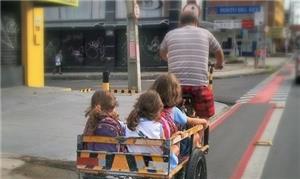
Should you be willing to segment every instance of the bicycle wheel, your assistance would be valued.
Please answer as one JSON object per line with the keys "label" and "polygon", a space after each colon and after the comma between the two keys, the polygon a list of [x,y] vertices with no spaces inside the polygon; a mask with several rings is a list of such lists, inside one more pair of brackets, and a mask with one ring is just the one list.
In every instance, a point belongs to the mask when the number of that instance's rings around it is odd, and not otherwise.
{"label": "bicycle wheel", "polygon": [[186,170],[186,179],[206,179],[207,177],[207,172],[206,161],[204,153],[200,150],[198,149],[194,149],[191,155],[190,160],[188,164],[188,166]]}

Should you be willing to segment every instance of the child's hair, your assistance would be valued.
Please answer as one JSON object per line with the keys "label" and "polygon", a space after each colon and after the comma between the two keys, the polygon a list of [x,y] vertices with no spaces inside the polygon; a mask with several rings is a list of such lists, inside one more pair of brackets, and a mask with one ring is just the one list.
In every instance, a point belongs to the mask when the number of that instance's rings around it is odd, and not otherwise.
{"label": "child's hair", "polygon": [[162,101],[164,105],[164,107],[173,107],[177,105],[181,102],[182,99],[181,94],[181,87],[179,82],[175,75],[168,73],[169,74],[165,74],[161,75],[158,77],[150,88],[151,89],[157,91],[160,96]]}
{"label": "child's hair", "polygon": [[[90,107],[86,110],[85,116],[88,117],[88,120],[86,128],[84,133],[88,134],[92,134],[95,130],[97,128],[98,120],[101,120],[101,117],[109,115],[113,118],[118,118],[118,114],[113,111],[114,109],[118,104],[116,99],[114,95],[111,93],[107,91],[97,90],[99,91],[95,91],[93,95],[92,95]],[[99,106],[99,108],[96,107]]]}
{"label": "child's hair", "polygon": [[134,131],[139,123],[140,121],[141,116],[150,120],[159,120],[160,118],[160,113],[163,108],[163,104],[158,93],[156,91],[152,90],[148,90],[148,91],[140,95],[140,96],[135,104],[134,103],[134,108],[129,115],[127,119],[127,126],[129,129]]}

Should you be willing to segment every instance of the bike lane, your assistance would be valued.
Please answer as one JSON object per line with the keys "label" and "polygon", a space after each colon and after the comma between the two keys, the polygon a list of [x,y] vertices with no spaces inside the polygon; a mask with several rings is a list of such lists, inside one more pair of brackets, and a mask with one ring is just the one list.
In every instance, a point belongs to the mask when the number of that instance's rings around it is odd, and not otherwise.
{"label": "bike lane", "polygon": [[238,103],[236,104],[228,111],[211,124],[210,151],[207,157],[208,173],[208,178],[214,179],[217,178],[242,178],[250,159],[256,147],[255,143],[260,139],[268,124],[272,118],[272,115],[276,109],[277,105],[271,101],[274,94],[278,91],[280,87],[292,70],[288,64],[280,70],[272,75],[264,82],[259,91],[246,102]]}

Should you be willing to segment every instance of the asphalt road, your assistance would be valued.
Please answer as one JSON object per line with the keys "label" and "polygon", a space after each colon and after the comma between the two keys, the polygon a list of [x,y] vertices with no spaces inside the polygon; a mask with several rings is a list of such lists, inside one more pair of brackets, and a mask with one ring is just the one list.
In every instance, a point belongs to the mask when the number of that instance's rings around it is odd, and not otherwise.
{"label": "asphalt road", "polygon": [[[259,74],[261,75],[256,75],[236,77],[232,78],[220,79],[215,79],[213,83],[214,83],[214,92],[216,101],[230,105],[234,104],[236,100],[237,100],[243,95],[257,84],[268,76],[267,74]],[[46,86],[53,86],[70,88],[73,90],[78,90],[82,89],[87,88],[97,89],[101,87],[101,81],[91,80],[46,80]],[[112,88],[123,88],[127,86],[127,81],[115,81],[117,80],[109,82]],[[142,90],[145,90],[149,88],[153,82],[153,80],[142,80]]]}
{"label": "asphalt road", "polygon": [[[299,129],[300,111],[300,86],[295,85],[291,73],[289,66],[262,85],[261,90],[257,91],[254,97],[250,97],[252,100],[235,105],[236,109],[231,112],[219,125],[211,130],[210,139],[210,151],[207,157],[208,179],[223,178],[241,178],[286,179],[296,179],[300,178],[300,157],[299,153],[300,149],[300,134]],[[258,140],[266,143],[266,145],[255,145]],[[234,93],[238,93],[239,89],[232,88]]]}

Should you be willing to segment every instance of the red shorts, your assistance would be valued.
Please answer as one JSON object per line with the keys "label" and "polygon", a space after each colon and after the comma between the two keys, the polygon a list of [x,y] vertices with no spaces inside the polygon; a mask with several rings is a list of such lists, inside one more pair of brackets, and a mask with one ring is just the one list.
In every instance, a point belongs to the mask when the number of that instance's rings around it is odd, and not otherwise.
{"label": "red shorts", "polygon": [[194,100],[194,108],[197,116],[201,118],[205,118],[207,119],[215,114],[214,99],[213,93],[212,90],[205,86],[182,86],[182,94],[191,94]]}

